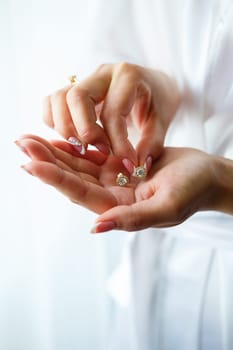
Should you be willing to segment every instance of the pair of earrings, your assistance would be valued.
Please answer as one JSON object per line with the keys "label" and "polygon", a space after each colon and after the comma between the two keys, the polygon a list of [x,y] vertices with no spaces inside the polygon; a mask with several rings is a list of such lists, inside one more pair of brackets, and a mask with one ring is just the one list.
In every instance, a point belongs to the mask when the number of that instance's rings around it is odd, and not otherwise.
{"label": "pair of earrings", "polygon": [[[146,177],[147,173],[147,171],[145,167],[141,166],[137,167],[135,167],[132,176],[133,176],[139,179],[142,179]],[[119,173],[117,176],[116,181],[117,185],[121,186],[125,186],[129,184],[129,180],[128,176],[124,175],[123,173]]]}
{"label": "pair of earrings", "polygon": [[[138,166],[140,167],[135,167],[133,172],[132,175],[133,176],[139,179],[141,179],[145,178],[147,174],[147,170],[145,166]],[[123,173],[119,173],[117,176],[116,181],[117,185],[121,186],[125,186],[129,184],[129,180],[128,176],[124,175]],[[74,137],[70,137],[68,141],[73,145],[81,147],[81,151],[79,152],[84,155],[86,150],[84,145]],[[71,84],[75,84],[79,83],[79,80],[78,80],[76,75],[71,75],[69,78],[70,85]]]}

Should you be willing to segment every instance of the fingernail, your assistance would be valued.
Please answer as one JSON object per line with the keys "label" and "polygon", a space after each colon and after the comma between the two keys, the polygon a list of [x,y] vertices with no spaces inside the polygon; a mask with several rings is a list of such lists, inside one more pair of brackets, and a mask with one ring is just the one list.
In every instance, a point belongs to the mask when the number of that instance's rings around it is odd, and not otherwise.
{"label": "fingernail", "polygon": [[18,140],[14,141],[14,143],[18,146],[20,150],[28,156],[30,157],[30,156],[25,147],[23,146],[22,145],[20,141]]}
{"label": "fingernail", "polygon": [[78,152],[82,155],[84,155],[86,153],[86,149],[84,144],[79,140],[75,137],[69,137],[68,140],[69,143],[73,145]]}
{"label": "fingernail", "polygon": [[153,161],[153,160],[152,156],[148,156],[144,164],[145,169],[146,167],[147,173],[148,173],[151,168]]}
{"label": "fingernail", "polygon": [[95,143],[94,146],[101,152],[107,155],[111,154],[110,153],[110,148],[107,144],[101,143]]}
{"label": "fingernail", "polygon": [[91,230],[91,233],[94,234],[105,232],[113,230],[113,229],[117,227],[116,226],[115,222],[111,221],[102,221],[101,223],[101,221],[97,223],[96,224]]}
{"label": "fingernail", "polygon": [[21,165],[21,168],[29,174],[33,176],[33,175],[29,169],[28,169],[27,165]]}
{"label": "fingernail", "polygon": [[126,158],[122,160],[122,162],[128,172],[131,174],[134,172],[134,167],[135,167],[133,163],[133,162]]}

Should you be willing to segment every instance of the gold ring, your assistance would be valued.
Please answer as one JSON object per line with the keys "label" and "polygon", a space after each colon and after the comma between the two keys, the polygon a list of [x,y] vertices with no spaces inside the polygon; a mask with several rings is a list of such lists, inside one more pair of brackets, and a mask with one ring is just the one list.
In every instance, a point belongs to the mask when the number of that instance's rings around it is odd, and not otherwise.
{"label": "gold ring", "polygon": [[79,82],[76,75],[71,75],[69,78],[69,80],[71,84],[75,84]]}

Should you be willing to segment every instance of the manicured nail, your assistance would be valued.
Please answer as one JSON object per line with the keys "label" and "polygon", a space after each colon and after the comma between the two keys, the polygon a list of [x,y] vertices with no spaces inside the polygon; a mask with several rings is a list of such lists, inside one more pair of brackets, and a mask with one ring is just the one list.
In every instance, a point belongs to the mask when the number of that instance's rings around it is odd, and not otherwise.
{"label": "manicured nail", "polygon": [[30,157],[30,156],[26,149],[21,143],[19,140],[17,140],[13,142],[18,146],[20,150],[28,156]]}
{"label": "manicured nail", "polygon": [[144,164],[145,169],[146,167],[147,173],[150,171],[153,161],[153,160],[152,156],[148,156]]}
{"label": "manicured nail", "polygon": [[95,143],[94,146],[101,152],[107,155],[111,154],[110,153],[110,148],[107,144],[101,143]]}
{"label": "manicured nail", "polygon": [[96,225],[91,229],[91,233],[94,234],[105,232],[113,230],[113,229],[117,227],[116,226],[115,222],[111,221],[104,221],[96,223]]}
{"label": "manicured nail", "polygon": [[33,176],[33,175],[29,169],[28,169],[27,165],[21,165],[21,168],[29,174]]}
{"label": "manicured nail", "polygon": [[133,163],[133,162],[126,158],[122,160],[122,162],[127,171],[131,174],[134,172],[134,167],[135,167]]}
{"label": "manicured nail", "polygon": [[79,140],[75,137],[69,137],[68,140],[69,143],[73,145],[78,152],[82,155],[84,155],[86,153],[86,149],[84,144]]}

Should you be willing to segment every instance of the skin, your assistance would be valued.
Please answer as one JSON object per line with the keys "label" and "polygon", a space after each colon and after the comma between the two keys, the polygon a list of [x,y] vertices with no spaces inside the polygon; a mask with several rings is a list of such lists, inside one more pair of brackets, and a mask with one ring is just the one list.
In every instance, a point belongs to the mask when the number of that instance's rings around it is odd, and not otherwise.
{"label": "skin", "polygon": [[86,156],[81,156],[74,147],[66,142],[60,141],[49,142],[37,136],[31,135],[25,135],[17,141],[17,145],[31,158],[30,162],[24,166],[24,169],[47,184],[51,185],[75,203],[83,206],[99,214],[96,225],[93,230],[94,234],[110,230],[114,228],[121,230],[132,231],[139,230],[149,227],[166,227],[179,224],[196,212],[202,210],[217,210],[233,214],[233,161],[209,155],[196,149],[186,148],[165,148],[160,156],[153,164],[147,177],[142,181],[131,181],[129,186],[123,187],[116,185],[115,181],[117,173],[124,171],[122,167],[121,158],[113,155],[107,157],[98,151],[87,151]]}
{"label": "skin", "polygon": [[[161,72],[126,63],[101,65],[94,73],[78,84],[71,84],[46,97],[44,105],[44,121],[66,139],[76,137],[86,146],[86,155],[80,154],[80,146],[75,147],[65,141],[47,141],[34,135],[24,135],[16,143],[32,160],[22,168],[55,188],[75,203],[83,206],[100,215],[92,232],[97,233],[108,231],[115,228],[120,230],[133,231],[151,227],[166,227],[179,224],[198,211],[205,210],[215,210],[233,214],[233,162],[224,158],[212,156],[198,150],[186,148],[164,148],[163,144],[167,129],[180,103],[180,97],[175,81]],[[129,176],[133,171],[134,165],[145,165],[149,173],[145,179],[141,181]],[[132,145],[127,133],[131,127],[138,130],[140,136],[136,149]],[[116,184],[116,177],[120,172],[130,177],[130,184],[122,188]],[[97,150],[88,151],[87,144],[94,145]]]}
{"label": "skin", "polygon": [[[143,165],[149,155],[155,160],[161,153],[167,129],[179,105],[179,94],[175,81],[162,72],[127,63],[118,63],[116,64],[106,64],[102,65],[86,79],[77,84],[70,84],[45,98],[44,105],[43,119],[47,125],[53,128],[66,139],[72,136],[76,137],[84,144],[91,144],[107,154],[111,151],[118,157],[129,160],[134,165]],[[140,139],[135,150],[128,137],[129,126],[140,134]]]}

